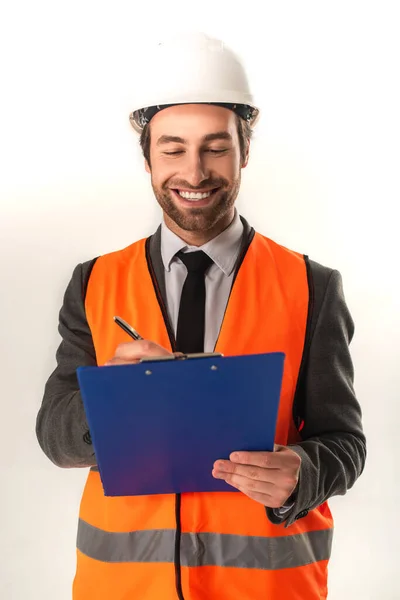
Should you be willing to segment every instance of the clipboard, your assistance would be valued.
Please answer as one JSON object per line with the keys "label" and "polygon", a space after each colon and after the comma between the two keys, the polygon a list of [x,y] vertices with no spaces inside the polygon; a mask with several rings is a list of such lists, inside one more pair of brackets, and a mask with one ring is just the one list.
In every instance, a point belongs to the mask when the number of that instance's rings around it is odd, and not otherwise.
{"label": "clipboard", "polygon": [[224,357],[218,354],[185,355],[179,358],[142,360],[139,364],[103,367],[80,367],[76,371],[105,496],[122,496],[198,492],[232,492],[236,490],[224,481],[212,477],[213,463],[218,459],[228,459],[231,452],[239,450],[258,451],[273,451],[275,432],[285,357],[283,352],[251,355]]}

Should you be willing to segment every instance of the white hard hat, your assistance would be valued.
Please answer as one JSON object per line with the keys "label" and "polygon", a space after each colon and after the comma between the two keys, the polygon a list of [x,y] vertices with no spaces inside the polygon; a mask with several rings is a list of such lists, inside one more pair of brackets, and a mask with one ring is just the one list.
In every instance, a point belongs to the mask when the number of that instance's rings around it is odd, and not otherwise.
{"label": "white hard hat", "polygon": [[147,82],[136,98],[135,105],[130,115],[130,121],[135,130],[140,133],[156,112],[171,105],[203,103],[222,105],[235,111],[253,127],[258,119],[259,111],[254,102],[244,68],[239,58],[223,42],[200,33],[190,33],[173,38],[156,46],[153,56],[147,57],[144,62],[147,75]]}

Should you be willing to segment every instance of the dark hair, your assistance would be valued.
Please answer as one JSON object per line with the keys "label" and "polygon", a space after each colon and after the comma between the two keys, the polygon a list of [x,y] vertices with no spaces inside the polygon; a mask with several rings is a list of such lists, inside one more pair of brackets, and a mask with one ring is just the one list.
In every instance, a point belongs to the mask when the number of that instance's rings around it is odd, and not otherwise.
{"label": "dark hair", "polygon": [[[236,115],[237,127],[239,140],[241,160],[244,163],[247,153],[248,142],[251,140],[253,132],[248,122]],[[150,145],[151,141],[150,122],[144,126],[140,138],[140,144],[144,156],[149,166],[151,166],[150,157]]]}

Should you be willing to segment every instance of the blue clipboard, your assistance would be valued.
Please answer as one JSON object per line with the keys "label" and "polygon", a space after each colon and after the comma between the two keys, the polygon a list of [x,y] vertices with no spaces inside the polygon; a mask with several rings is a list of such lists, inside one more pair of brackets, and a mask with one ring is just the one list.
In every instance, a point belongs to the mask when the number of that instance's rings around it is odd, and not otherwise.
{"label": "blue clipboard", "polygon": [[205,355],[195,358],[145,361],[134,365],[77,368],[77,374],[105,496],[124,496],[171,493],[236,491],[231,486],[212,477],[213,463],[218,459],[228,459],[231,452],[236,450],[269,451],[273,450],[284,363],[284,353],[263,354],[228,357]]}

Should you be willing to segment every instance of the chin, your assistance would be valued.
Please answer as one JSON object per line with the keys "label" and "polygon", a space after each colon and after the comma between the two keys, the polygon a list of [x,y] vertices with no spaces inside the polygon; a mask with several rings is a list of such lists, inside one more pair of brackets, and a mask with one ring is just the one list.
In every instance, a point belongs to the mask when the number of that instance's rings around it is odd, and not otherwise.
{"label": "chin", "polygon": [[159,204],[165,215],[177,226],[184,231],[193,232],[209,231],[215,227],[234,209],[235,198],[229,196],[225,193],[219,194],[218,198],[216,197],[214,202],[206,206],[199,206],[183,205],[176,197],[175,192],[167,193],[155,194]]}

